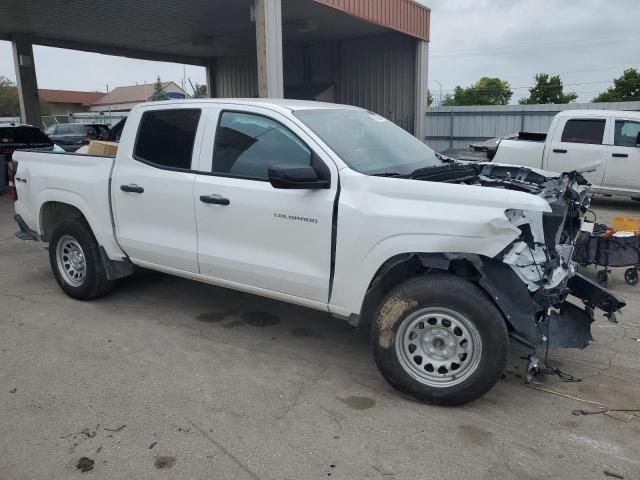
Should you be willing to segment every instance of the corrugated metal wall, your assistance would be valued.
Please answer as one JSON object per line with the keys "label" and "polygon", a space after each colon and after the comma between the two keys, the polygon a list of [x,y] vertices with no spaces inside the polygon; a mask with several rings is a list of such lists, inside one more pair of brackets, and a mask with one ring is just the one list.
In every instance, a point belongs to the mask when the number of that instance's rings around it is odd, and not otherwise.
{"label": "corrugated metal wall", "polygon": [[255,55],[221,58],[216,59],[215,66],[215,95],[219,98],[254,98],[258,96],[257,59]]}
{"label": "corrugated metal wall", "polygon": [[522,131],[537,132],[546,132],[549,127],[554,116],[559,112],[564,110],[585,109],[630,110],[640,111],[640,101],[634,102],[592,103],[545,105],[472,106],[460,107],[432,107],[427,110],[426,143],[436,151],[443,151],[450,148],[459,149],[466,148],[471,143]]}
{"label": "corrugated metal wall", "polygon": [[371,110],[384,116],[409,131],[413,132],[416,103],[415,98],[415,86],[416,40],[400,34],[385,35],[349,40],[341,43],[338,81],[336,83],[336,102],[359,106]]}
{"label": "corrugated metal wall", "polygon": [[393,29],[429,42],[430,9],[412,0],[314,0],[320,3],[335,8],[358,18]]}
{"label": "corrugated metal wall", "polygon": [[[284,76],[285,88],[314,84],[335,84],[335,102],[363,107],[382,115],[409,131],[413,133],[415,109],[415,89],[416,39],[396,33],[307,46],[284,46]],[[252,56],[217,58],[215,72],[216,97],[254,97],[258,96],[256,57]]]}

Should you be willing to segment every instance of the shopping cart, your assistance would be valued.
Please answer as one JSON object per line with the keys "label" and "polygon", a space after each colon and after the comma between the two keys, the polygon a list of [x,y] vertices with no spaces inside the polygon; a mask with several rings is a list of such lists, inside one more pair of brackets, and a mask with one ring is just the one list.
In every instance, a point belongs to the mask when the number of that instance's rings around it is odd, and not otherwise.
{"label": "shopping cart", "polygon": [[640,237],[638,233],[638,222],[634,219],[623,217],[614,217],[613,228],[609,228],[605,225],[596,223],[594,214],[594,225],[593,232],[581,231],[577,237],[573,256],[573,260],[582,266],[594,265],[604,267],[596,273],[596,280],[603,286],[608,283],[612,267],[628,267],[624,274],[625,281],[630,285],[635,285],[639,282],[640,259]]}

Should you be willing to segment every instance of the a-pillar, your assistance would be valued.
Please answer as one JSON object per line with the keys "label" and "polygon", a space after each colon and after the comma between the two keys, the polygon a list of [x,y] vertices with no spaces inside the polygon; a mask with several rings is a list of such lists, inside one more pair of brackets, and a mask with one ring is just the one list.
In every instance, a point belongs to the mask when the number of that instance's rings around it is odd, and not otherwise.
{"label": "a-pillar", "polygon": [[35,67],[32,44],[28,36],[16,35],[12,37],[12,43],[17,87],[20,106],[22,123],[30,124],[41,128],[42,122]]}
{"label": "a-pillar", "polygon": [[258,91],[260,98],[284,98],[283,66],[282,39],[282,0],[255,0],[255,18],[257,45]]}

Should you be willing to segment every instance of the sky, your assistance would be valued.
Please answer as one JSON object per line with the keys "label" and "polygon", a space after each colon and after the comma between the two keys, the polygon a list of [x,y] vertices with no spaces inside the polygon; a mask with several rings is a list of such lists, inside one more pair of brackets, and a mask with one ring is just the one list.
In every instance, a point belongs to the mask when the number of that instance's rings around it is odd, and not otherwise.
{"label": "sky", "polygon": [[[512,104],[527,94],[536,73],[560,74],[567,90],[572,90],[579,94],[578,101],[588,102],[601,91],[612,85],[612,79],[622,74],[625,68],[633,67],[640,68],[640,31],[638,27],[638,0],[419,0],[431,8],[431,35],[429,69],[429,86],[436,99],[449,93],[458,85],[469,86],[483,76],[499,77],[508,81],[514,94]],[[35,46],[34,54],[40,88],[95,91],[105,91],[118,86],[153,82],[158,75],[164,80],[183,81],[183,65],[154,62]],[[10,43],[0,41],[0,75],[15,79]],[[186,77],[193,82],[205,83],[205,68],[186,66]]]}

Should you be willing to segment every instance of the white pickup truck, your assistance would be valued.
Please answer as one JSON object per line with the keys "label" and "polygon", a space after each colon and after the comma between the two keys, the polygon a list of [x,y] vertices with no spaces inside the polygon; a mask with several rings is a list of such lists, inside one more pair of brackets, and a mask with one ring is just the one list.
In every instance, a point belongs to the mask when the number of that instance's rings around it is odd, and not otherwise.
{"label": "white pickup truck", "polygon": [[498,163],[527,166],[558,172],[579,170],[592,185],[592,192],[610,195],[627,196],[640,201],[640,112],[604,110],[569,110],[558,113],[554,118],[547,135],[522,132],[517,139],[501,139],[493,160]]}
{"label": "white pickup truck", "polygon": [[[529,346],[584,347],[591,341],[590,326],[596,307],[610,317],[625,303],[575,272],[570,262],[574,240],[587,204],[588,185],[577,172],[561,175],[517,167],[456,162],[439,155],[386,119],[359,108],[312,102],[227,99],[148,103],[133,109],[126,124],[116,158],[18,151],[11,164],[16,217],[22,237],[48,242],[51,267],[62,290],[75,299],[87,300],[106,294],[118,278],[128,275],[138,266],[327,311],[354,324],[369,323],[374,357],[383,375],[394,387],[419,399],[440,404],[461,404],[482,396],[497,382],[505,365],[509,336]],[[567,301],[571,294],[585,301],[581,308]]]}

